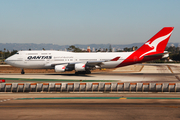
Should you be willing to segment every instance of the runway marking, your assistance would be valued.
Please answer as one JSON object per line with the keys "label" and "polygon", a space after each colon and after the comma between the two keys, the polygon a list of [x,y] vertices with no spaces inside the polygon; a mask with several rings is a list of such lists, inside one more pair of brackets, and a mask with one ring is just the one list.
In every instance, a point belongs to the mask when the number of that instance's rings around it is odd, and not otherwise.
{"label": "runway marking", "polygon": [[141,69],[138,71],[141,72],[144,67],[144,65],[142,65]]}
{"label": "runway marking", "polygon": [[178,79],[180,82],[180,78],[177,76],[175,76],[177,80]]}
{"label": "runway marking", "polygon": [[168,69],[172,72],[170,73],[173,73],[173,70],[169,67],[171,66],[167,65]]}
{"label": "runway marking", "polygon": [[5,100],[0,100],[0,102],[5,102],[13,99],[3,99]]}

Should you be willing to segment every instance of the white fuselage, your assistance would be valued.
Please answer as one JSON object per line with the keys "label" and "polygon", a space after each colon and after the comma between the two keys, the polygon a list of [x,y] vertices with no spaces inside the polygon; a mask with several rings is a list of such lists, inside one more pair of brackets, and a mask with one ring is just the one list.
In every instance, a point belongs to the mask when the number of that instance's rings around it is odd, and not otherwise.
{"label": "white fuselage", "polygon": [[113,61],[103,62],[103,65],[102,63],[101,68],[113,68],[117,66],[122,62],[130,55],[134,52],[102,52],[92,53],[94,52],[88,53],[79,53],[62,51],[44,50],[42,51],[20,51],[16,54],[6,59],[6,63],[7,63],[13,66],[21,68],[27,68],[42,69],[46,69],[51,68],[51,69],[55,68],[51,65],[54,64],[60,64],[79,63],[85,63],[88,61],[97,61],[110,60],[116,57],[120,57],[117,61]]}

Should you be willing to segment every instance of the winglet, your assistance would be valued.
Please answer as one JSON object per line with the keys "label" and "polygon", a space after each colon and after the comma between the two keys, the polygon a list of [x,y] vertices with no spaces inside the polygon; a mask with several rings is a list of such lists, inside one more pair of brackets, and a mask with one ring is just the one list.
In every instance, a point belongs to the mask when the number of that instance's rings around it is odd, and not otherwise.
{"label": "winglet", "polygon": [[111,61],[115,61],[119,60],[120,57],[116,57],[110,60]]}

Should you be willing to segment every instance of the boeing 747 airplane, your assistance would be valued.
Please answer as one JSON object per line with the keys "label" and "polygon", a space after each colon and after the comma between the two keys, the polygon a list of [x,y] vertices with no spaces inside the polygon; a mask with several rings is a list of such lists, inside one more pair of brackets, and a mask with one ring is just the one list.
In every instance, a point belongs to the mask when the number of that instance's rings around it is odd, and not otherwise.
{"label": "boeing 747 airplane", "polygon": [[80,53],[61,51],[52,51],[48,50],[36,51],[19,51],[14,55],[6,59],[5,62],[10,65],[21,68],[22,69],[21,74],[24,74],[24,68],[39,69],[55,69],[56,72],[62,72],[75,70],[76,75],[77,74],[87,74],[91,73],[91,70],[99,68],[115,68],[134,64],[162,58],[164,57],[168,57],[168,52],[164,51],[171,35],[174,28],[175,27],[165,27],[162,29],[155,35],[137,50],[132,52],[107,52],[103,53],[99,52],[95,53]]}

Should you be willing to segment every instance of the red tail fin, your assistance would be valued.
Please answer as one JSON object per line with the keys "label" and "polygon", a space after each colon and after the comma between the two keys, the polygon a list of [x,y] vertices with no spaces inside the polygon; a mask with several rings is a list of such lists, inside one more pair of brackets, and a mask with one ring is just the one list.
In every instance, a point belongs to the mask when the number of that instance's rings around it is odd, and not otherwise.
{"label": "red tail fin", "polygon": [[[137,50],[135,51],[126,58],[122,63],[117,66],[118,67],[124,66],[127,65],[134,64],[139,62],[143,62],[151,60],[160,59],[162,57],[161,54],[162,53],[164,53],[164,51],[171,35],[174,28],[175,27],[165,27],[162,29],[155,35],[143,45]],[[146,58],[145,60],[143,56],[151,56],[151,57],[152,58]],[[153,54],[160,55],[158,58],[158,56],[152,57]]]}
{"label": "red tail fin", "polygon": [[162,29],[155,35],[143,45],[135,52],[138,52],[140,56],[138,57],[140,58],[145,55],[149,55],[159,53],[163,53],[165,49],[171,35],[174,28],[175,27],[165,27]]}

